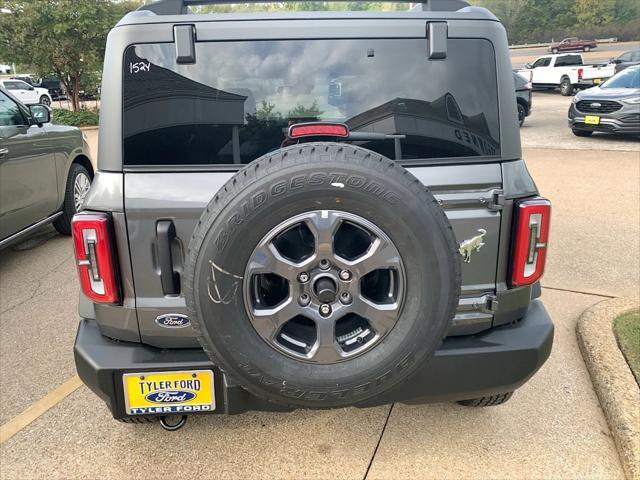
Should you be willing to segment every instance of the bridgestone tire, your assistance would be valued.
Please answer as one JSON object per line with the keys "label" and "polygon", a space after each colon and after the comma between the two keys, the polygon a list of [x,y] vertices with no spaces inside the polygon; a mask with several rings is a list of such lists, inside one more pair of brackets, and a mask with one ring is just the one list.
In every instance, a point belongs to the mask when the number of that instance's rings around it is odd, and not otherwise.
{"label": "bridgestone tire", "polygon": [[460,401],[456,403],[458,403],[461,405],[471,407],[484,407],[495,406],[500,405],[508,401],[512,396],[514,392],[507,392],[507,393],[495,395],[487,397],[482,397],[474,399]]}
{"label": "bridgestone tire", "polygon": [[[360,147],[331,143],[307,143],[286,148],[264,156],[248,165],[228,181],[213,198],[199,220],[189,245],[184,274],[186,301],[193,327],[202,346],[212,360],[227,375],[253,394],[281,405],[317,408],[330,408],[356,404],[385,392],[403,381],[432,355],[443,339],[458,304],[461,279],[461,261],[452,229],[441,207],[421,182],[395,162]],[[331,364],[310,363],[285,355],[264,340],[253,327],[243,297],[243,275],[255,246],[278,224],[302,213],[327,209],[358,215],[378,226],[394,243],[404,263],[405,287],[404,303],[396,324],[379,343],[361,355]],[[214,303],[208,292],[211,280],[211,262],[215,263],[218,273],[214,284],[220,295]]]}

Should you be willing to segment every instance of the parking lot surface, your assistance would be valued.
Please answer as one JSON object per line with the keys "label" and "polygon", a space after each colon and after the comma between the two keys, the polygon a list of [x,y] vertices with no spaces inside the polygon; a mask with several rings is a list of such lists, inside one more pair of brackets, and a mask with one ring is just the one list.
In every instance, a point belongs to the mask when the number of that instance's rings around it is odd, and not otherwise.
{"label": "parking lot surface", "polygon": [[[586,308],[606,298],[639,291],[640,142],[595,136],[572,145],[573,136],[566,126],[567,99],[557,94],[534,94],[534,112],[523,128],[524,156],[542,194],[554,202],[549,258],[543,284],[543,299],[556,325],[556,335],[552,356],[537,375],[500,408],[475,409],[449,404],[409,406],[399,404],[363,410],[299,411],[290,414],[252,413],[229,417],[212,415],[192,417],[182,431],[167,433],[157,424],[127,425],[113,421],[103,403],[83,385],[0,446],[0,475],[3,479],[50,478],[156,478],[168,475],[184,478],[507,478],[511,477],[562,478],[624,478],[617,453],[578,348],[574,333],[576,318]],[[48,229],[18,246],[0,253],[0,422],[4,424],[74,375],[72,348],[77,322],[77,283],[70,240]]]}

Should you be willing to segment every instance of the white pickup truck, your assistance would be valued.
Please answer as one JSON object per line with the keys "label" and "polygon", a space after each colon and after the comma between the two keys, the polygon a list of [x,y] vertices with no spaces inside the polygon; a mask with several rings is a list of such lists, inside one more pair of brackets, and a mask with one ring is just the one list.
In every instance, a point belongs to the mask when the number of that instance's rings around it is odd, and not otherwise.
{"label": "white pickup truck", "polygon": [[524,69],[517,71],[529,79],[535,88],[559,88],[562,95],[567,96],[572,95],[575,89],[588,88],[601,83],[608,78],[614,75],[614,64],[585,64],[581,54],[552,54],[538,57],[532,64],[527,64]]}

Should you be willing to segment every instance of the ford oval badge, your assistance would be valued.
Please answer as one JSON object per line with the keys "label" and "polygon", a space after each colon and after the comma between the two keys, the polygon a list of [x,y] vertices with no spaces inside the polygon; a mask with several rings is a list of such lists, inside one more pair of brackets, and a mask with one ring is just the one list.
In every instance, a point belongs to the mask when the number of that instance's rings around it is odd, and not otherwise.
{"label": "ford oval badge", "polygon": [[156,324],[162,327],[167,328],[182,328],[190,326],[190,320],[188,316],[174,313],[165,314],[158,316],[155,320]]}
{"label": "ford oval badge", "polygon": [[145,398],[148,401],[156,403],[173,403],[186,402],[191,400],[196,397],[196,393],[188,390],[161,390],[153,392],[146,395]]}

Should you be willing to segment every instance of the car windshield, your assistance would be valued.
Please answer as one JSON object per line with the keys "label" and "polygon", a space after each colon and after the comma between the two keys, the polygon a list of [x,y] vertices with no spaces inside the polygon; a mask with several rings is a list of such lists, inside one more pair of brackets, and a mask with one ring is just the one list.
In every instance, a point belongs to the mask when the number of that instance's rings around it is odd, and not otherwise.
{"label": "car windshield", "polygon": [[601,88],[631,88],[635,89],[640,88],[640,68],[627,68],[610,79],[602,84]]}
{"label": "car windshield", "polygon": [[[175,48],[170,44],[145,44],[130,47],[125,53],[123,98],[124,158],[126,165],[224,164],[246,163],[288,144],[287,128],[296,123],[318,122],[346,124],[350,132],[349,141],[392,158],[407,160],[450,157],[499,156],[499,127],[496,76],[493,48],[488,41],[450,39],[446,61],[429,60],[424,39],[327,39],[278,41],[196,42],[196,64],[182,65],[176,62]],[[474,72],[472,82],[464,72]]]}

